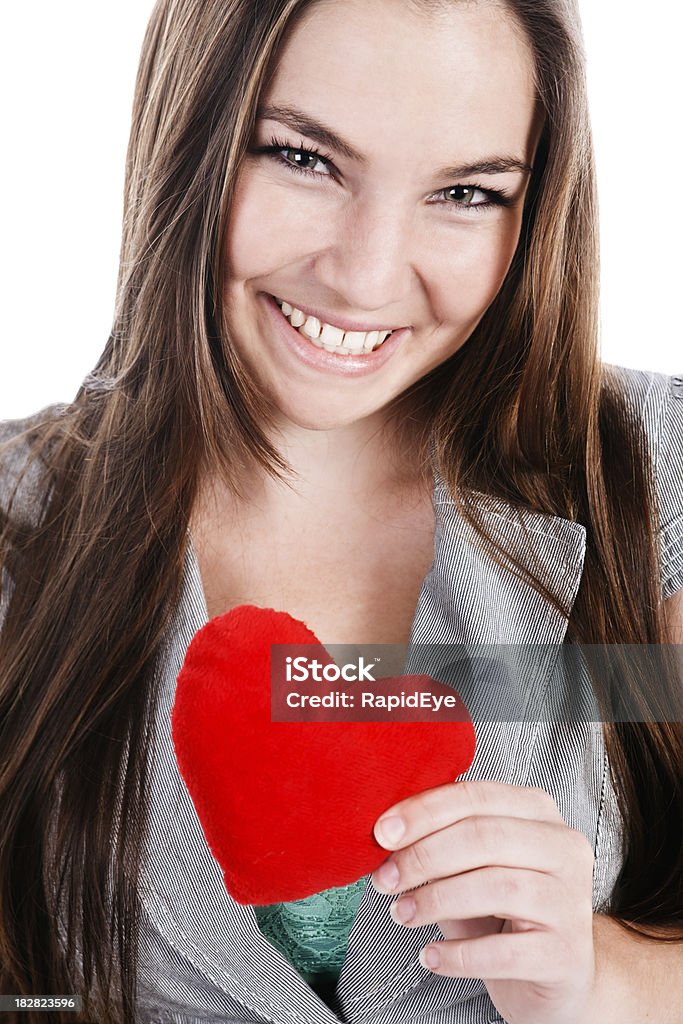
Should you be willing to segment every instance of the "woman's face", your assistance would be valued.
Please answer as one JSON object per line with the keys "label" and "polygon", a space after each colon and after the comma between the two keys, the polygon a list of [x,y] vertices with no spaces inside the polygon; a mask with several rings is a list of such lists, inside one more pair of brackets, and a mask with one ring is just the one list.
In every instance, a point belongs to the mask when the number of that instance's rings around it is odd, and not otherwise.
{"label": "woman's face", "polygon": [[[529,175],[541,127],[536,112],[532,54],[509,15],[494,3],[448,3],[437,13],[416,12],[401,0],[323,0],[307,10],[283,48],[277,69],[263,98],[250,150],[240,171],[227,238],[226,311],[231,338],[271,401],[282,425],[328,429],[379,416],[390,401],[452,355],[466,341],[501,287],[517,245]],[[291,324],[275,302],[275,297],[302,313]],[[396,331],[371,352],[382,336],[367,332]]]}

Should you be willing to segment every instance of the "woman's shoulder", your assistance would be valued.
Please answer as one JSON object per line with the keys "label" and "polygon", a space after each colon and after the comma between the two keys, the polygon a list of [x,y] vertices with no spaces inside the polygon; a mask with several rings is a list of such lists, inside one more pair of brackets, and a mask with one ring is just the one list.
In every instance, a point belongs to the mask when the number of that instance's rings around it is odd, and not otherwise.
{"label": "woman's shoulder", "polygon": [[[664,469],[663,461],[670,457],[683,455],[683,373],[676,375],[652,371],[637,370],[612,364],[604,364],[604,384],[612,392],[621,396],[632,419],[640,425],[657,471]],[[677,468],[681,469],[681,461],[679,457]]]}
{"label": "woman's shoulder", "polygon": [[53,403],[25,417],[0,420],[0,511],[7,512],[11,504],[13,514],[29,514],[35,510],[35,503],[42,479],[40,462],[34,458],[35,444],[45,429],[59,418],[68,406],[64,403]]}
{"label": "woman's shoulder", "polygon": [[621,393],[632,416],[640,425],[647,444],[653,470],[655,492],[658,508],[663,576],[663,594],[665,598],[683,588],[683,373],[674,375],[649,371],[635,370],[611,365],[605,367],[608,386]]}
{"label": "woman's shoulder", "polygon": [[661,416],[668,406],[677,399],[683,402],[683,375],[674,375],[655,371],[639,370],[615,364],[603,363],[604,383],[611,390],[622,394],[630,408],[640,413],[643,419],[655,411]]}

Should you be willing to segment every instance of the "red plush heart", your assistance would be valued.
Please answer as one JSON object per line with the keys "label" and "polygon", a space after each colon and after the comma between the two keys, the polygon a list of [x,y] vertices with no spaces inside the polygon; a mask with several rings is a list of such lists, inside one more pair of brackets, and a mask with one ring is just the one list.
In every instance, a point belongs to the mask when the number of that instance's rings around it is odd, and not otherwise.
{"label": "red plush heart", "polygon": [[[461,721],[380,721],[273,721],[271,713],[271,644],[320,644],[306,625],[283,612],[243,604],[210,621],[193,636],[178,678],[171,723],[177,762],[213,855],[222,869],[227,892],[239,903],[260,905],[299,899],[328,888],[346,885],[375,870],[389,854],[375,840],[372,827],[383,811],[408,796],[451,781],[470,767],[474,753],[474,729],[464,707]],[[407,680],[421,678],[404,676],[395,681],[406,687]]]}

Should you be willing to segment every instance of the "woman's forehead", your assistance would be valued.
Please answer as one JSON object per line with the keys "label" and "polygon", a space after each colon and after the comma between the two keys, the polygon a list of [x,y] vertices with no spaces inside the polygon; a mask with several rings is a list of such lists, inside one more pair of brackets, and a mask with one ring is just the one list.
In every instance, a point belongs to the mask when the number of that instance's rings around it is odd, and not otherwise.
{"label": "woman's forehead", "polygon": [[536,108],[533,55],[516,21],[498,4],[453,2],[439,5],[439,13],[435,15],[398,0],[323,0],[307,8],[286,39],[260,108],[274,105],[295,107],[328,124],[370,157],[409,135],[412,147],[426,146],[425,158],[437,158],[440,141],[461,137],[469,153],[452,156],[480,156],[491,150],[511,152],[517,149],[520,159],[528,158]]}
{"label": "woman's forehead", "polygon": [[435,8],[416,0],[409,4],[402,0],[318,0],[305,7],[295,21],[279,57],[279,63],[309,58],[324,70],[333,57],[343,62],[364,63],[369,74],[377,71],[387,73],[392,67],[408,73],[420,58],[428,58],[420,67],[422,73],[450,68],[455,71],[474,72],[484,64],[489,72],[492,65],[511,64],[533,75],[533,56],[521,25],[507,7],[499,3],[465,0],[440,0]]}

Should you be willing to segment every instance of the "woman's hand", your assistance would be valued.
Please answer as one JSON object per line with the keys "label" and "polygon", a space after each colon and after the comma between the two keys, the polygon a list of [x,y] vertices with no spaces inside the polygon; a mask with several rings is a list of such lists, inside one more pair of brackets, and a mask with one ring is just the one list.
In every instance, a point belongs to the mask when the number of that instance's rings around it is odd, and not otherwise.
{"label": "woman's hand", "polygon": [[[496,1008],[509,1024],[576,1024],[589,1019],[595,975],[592,900],[593,853],[585,835],[566,826],[553,799],[543,790],[487,781],[464,781],[444,785],[403,800],[386,811],[375,825],[374,833],[380,845],[395,851],[371,877],[378,891],[405,893],[390,909],[395,921],[408,927],[437,923],[447,941],[424,947],[419,961],[437,974],[482,979]],[[391,817],[404,823],[402,833],[381,830]],[[440,956],[439,966],[431,966],[426,954],[434,949]]]}

